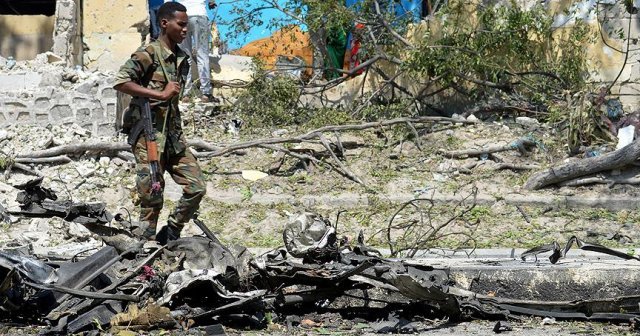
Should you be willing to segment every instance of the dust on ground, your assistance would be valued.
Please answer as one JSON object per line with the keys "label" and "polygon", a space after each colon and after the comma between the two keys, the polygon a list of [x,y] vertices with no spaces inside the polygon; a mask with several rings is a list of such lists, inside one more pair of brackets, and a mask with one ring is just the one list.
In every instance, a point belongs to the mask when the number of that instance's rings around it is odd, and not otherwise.
{"label": "dust on ground", "polygon": [[[402,203],[414,197],[429,198],[435,195],[466,195],[475,187],[484,200],[465,216],[468,222],[477,224],[469,231],[474,240],[454,235],[437,242],[439,248],[473,247],[486,248],[509,247],[531,247],[554,240],[564,241],[574,235],[593,242],[615,247],[633,246],[640,236],[634,225],[640,220],[640,213],[636,208],[616,211],[598,208],[569,208],[553,201],[557,195],[590,198],[606,195],[636,198],[639,188],[628,185],[550,188],[532,193],[522,188],[532,170],[494,170],[496,162],[548,166],[568,159],[563,134],[550,125],[534,123],[516,123],[513,117],[471,125],[431,124],[419,129],[420,139],[411,139],[411,133],[403,126],[340,134],[341,141],[356,144],[346,151],[344,163],[367,184],[362,186],[323,166],[309,165],[306,170],[299,160],[266,149],[256,148],[245,149],[241,153],[199,160],[207,178],[207,195],[201,204],[200,217],[224,242],[242,244],[252,247],[275,247],[281,244],[281,234],[289,215],[303,210],[316,212],[334,222],[339,217],[339,233],[353,238],[362,230],[370,245],[387,248],[385,232],[391,218]],[[131,192],[134,186],[134,164],[120,158],[86,154],[65,165],[33,165],[46,175],[43,185],[51,188],[61,197],[84,202],[105,201],[109,211],[137,218]],[[3,152],[13,155],[50,147],[84,141],[124,141],[122,136],[98,138],[75,125],[40,127],[14,125],[5,130],[8,139],[3,142]],[[204,116],[187,112],[184,119],[188,139],[200,138],[218,145],[269,137],[291,137],[309,130],[303,127],[280,129],[241,129],[238,135],[229,133],[226,126],[234,116],[222,114]],[[63,241],[92,239],[83,229],[37,219],[16,219],[1,232],[4,239],[22,235],[51,246]],[[496,153],[489,158],[450,159],[441,152],[509,144],[524,137],[535,140],[537,146],[527,156],[515,151]],[[7,207],[15,206],[15,192],[9,185],[26,178],[15,170],[0,190],[0,201]],[[169,181],[161,220],[166,217],[179,197],[179,189]],[[453,202],[440,202],[434,205],[431,221],[447,220]],[[265,178],[253,182],[242,178],[242,171],[253,170],[267,172],[279,165],[280,169]],[[517,207],[506,201],[515,194],[525,198],[533,194],[544,201]],[[311,142],[291,146],[320,151],[322,146]],[[480,165],[468,171],[463,167],[479,161]],[[185,234],[198,232],[193,226],[188,226]],[[38,235],[44,231],[52,233],[49,237]]]}

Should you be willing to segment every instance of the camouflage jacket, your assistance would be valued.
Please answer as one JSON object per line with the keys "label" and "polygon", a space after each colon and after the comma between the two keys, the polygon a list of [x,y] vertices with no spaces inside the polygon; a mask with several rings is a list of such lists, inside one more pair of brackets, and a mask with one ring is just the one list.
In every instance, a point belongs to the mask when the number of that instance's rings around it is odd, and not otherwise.
{"label": "camouflage jacket", "polygon": [[[159,41],[155,41],[138,49],[120,69],[116,77],[114,86],[127,82],[132,81],[142,85],[143,77],[148,74],[149,82],[147,87],[158,91],[163,91],[168,81],[179,82],[183,88],[189,68],[186,53],[177,46],[175,53]],[[174,96],[171,100],[163,101],[149,98],[153,123],[157,131],[159,152],[164,153],[165,142],[169,153],[181,153],[186,147],[182,127],[181,115],[178,106],[179,96]],[[123,118],[123,129],[130,129],[142,118],[138,106],[131,105]],[[157,66],[152,74],[148,72],[154,61]],[[163,63],[159,58],[162,57]],[[164,62],[164,71],[162,65]]]}

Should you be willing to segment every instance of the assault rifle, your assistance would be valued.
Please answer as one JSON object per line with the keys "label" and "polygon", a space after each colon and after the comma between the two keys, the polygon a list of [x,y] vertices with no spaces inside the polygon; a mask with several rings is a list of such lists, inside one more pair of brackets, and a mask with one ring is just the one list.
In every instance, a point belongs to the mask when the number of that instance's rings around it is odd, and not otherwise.
{"label": "assault rifle", "polygon": [[134,97],[131,102],[140,108],[142,126],[146,142],[147,155],[150,172],[151,184],[151,193],[155,195],[161,192],[162,188],[159,179],[159,159],[156,132],[155,128],[153,126],[150,107],[149,98]]}

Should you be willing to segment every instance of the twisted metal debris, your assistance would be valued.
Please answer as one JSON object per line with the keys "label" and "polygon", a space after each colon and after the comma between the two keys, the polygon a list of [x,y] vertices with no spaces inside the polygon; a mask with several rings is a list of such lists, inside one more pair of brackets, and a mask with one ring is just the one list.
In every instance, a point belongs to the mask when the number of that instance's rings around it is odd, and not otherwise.
{"label": "twisted metal debris", "polygon": [[[224,325],[263,328],[274,318],[293,326],[294,317],[306,312],[338,312],[345,316],[367,317],[374,332],[416,332],[424,329],[424,317],[450,321],[471,317],[505,320],[521,315],[550,316],[560,319],[597,320],[638,324],[640,296],[566,302],[521,300],[482,295],[456,286],[445,267],[436,267],[415,261],[382,258],[380,253],[365,245],[361,236],[355,247],[336,238],[336,229],[329,221],[310,213],[302,214],[284,228],[283,239],[286,247],[255,256],[242,246],[225,246],[207,229],[204,237],[185,237],[163,246],[150,242],[143,245],[126,230],[104,226],[104,218],[112,218],[99,205],[67,204],[67,210],[57,209],[45,211],[55,195],[42,190],[38,182],[25,187],[21,198],[26,201],[22,210],[10,212],[1,208],[3,218],[8,214],[26,216],[59,216],[69,220],[77,220],[101,238],[108,245],[85,259],[60,262],[37,259],[29,254],[28,248],[0,251],[0,322],[43,326],[43,334],[76,333],[89,330],[112,328],[116,330],[184,329]],[[550,250],[563,257],[569,247],[562,251],[556,245],[530,250],[524,256],[533,255]],[[498,329],[508,330],[506,321]],[[196,218],[199,226],[205,225]]]}

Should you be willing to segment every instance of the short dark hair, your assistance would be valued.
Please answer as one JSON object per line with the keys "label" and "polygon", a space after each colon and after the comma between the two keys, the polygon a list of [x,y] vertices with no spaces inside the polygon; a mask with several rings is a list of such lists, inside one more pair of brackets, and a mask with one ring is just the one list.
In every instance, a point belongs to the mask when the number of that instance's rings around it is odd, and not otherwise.
{"label": "short dark hair", "polygon": [[175,18],[175,12],[187,12],[186,7],[180,3],[176,2],[167,2],[160,6],[158,10],[157,19],[158,26],[163,18],[169,20]]}

